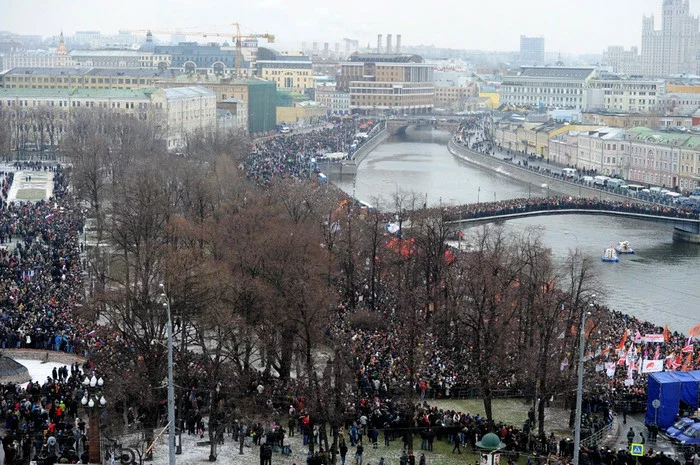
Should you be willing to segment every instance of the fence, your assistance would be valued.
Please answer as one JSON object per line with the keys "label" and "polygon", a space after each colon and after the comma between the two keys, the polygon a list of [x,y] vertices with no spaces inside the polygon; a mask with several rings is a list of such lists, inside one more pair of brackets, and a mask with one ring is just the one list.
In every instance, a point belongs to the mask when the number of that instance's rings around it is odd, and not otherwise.
{"label": "fence", "polygon": [[601,441],[611,433],[613,426],[614,422],[609,422],[605,427],[601,429],[589,436],[581,440],[581,445],[590,448],[597,448]]}

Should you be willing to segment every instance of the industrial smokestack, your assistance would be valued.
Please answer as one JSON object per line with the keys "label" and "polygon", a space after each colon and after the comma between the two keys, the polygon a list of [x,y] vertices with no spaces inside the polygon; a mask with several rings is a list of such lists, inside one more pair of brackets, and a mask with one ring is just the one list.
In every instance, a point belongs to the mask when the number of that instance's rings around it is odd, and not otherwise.
{"label": "industrial smokestack", "polygon": [[377,53],[381,53],[382,51],[382,44],[383,36],[382,34],[378,34],[377,43]]}
{"label": "industrial smokestack", "polygon": [[396,41],[396,53],[398,54],[400,53],[401,43],[401,34],[397,34]]}
{"label": "industrial smokestack", "polygon": [[387,34],[386,45],[386,53],[388,53],[388,54],[392,53],[392,34]]}

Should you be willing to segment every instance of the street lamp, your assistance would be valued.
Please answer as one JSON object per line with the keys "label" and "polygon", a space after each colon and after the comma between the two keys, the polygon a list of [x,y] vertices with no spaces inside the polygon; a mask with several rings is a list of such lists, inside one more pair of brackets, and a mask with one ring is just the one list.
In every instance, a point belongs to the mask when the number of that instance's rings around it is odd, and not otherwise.
{"label": "street lamp", "polygon": [[102,387],[104,383],[103,377],[97,378],[93,371],[92,377],[86,376],[82,383],[84,390],[84,395],[80,402],[88,414],[89,418],[88,440],[89,454],[89,463],[102,463],[101,455],[100,442],[99,410],[106,406],[106,400],[102,392]]}
{"label": "street lamp", "polygon": [[480,202],[480,187],[478,187],[477,192],[477,204],[481,203]]}
{"label": "street lamp", "polygon": [[[583,311],[581,319],[581,324],[579,338],[579,351],[578,372],[577,389],[576,402],[575,423],[574,446],[572,465],[579,465],[579,456],[581,436],[582,397],[583,391],[584,350],[585,340],[585,325],[586,317],[591,315],[590,311]],[[591,311],[594,305],[595,304],[590,303]],[[592,300],[595,299],[595,295],[592,295]]]}
{"label": "street lamp", "polygon": [[173,369],[173,354],[172,331],[172,324],[170,306],[169,300],[165,292],[164,286],[161,282],[160,287],[162,291],[161,295],[164,299],[164,307],[167,313],[167,343],[168,361],[168,387],[167,391],[168,403],[168,419],[169,465],[175,465],[175,413],[174,392]]}

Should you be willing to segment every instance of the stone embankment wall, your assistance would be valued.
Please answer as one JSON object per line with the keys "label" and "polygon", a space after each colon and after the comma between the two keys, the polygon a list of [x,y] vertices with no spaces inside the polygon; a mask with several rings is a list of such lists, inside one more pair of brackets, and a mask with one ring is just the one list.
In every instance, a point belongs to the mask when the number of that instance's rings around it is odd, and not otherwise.
{"label": "stone embankment wall", "polygon": [[355,175],[357,171],[357,168],[361,163],[375,148],[386,140],[390,136],[389,131],[385,128],[379,132],[370,140],[365,143],[355,152],[355,156],[353,160],[347,160],[331,163],[320,162],[319,167],[322,172],[327,175]]}
{"label": "stone embankment wall", "polygon": [[[608,192],[581,184],[567,181],[536,172],[526,168],[499,159],[495,157],[474,152],[456,143],[452,138],[448,144],[448,149],[454,156],[487,169],[532,185],[532,196],[543,196],[542,184],[547,184],[552,195],[559,194],[569,196],[595,198],[614,201],[631,201],[641,203],[647,203],[642,200]],[[544,196],[548,195],[545,190]]]}

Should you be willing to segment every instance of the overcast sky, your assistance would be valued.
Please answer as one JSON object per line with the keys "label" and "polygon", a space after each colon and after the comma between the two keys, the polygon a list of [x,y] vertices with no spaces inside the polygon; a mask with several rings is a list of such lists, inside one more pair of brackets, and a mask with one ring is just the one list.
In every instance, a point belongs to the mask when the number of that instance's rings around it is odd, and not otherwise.
{"label": "overcast sky", "polygon": [[[118,0],[4,0],[0,10],[0,30],[29,34],[54,35],[62,29],[66,35],[79,30],[98,30],[104,33],[115,33],[118,29],[159,28],[164,29],[187,28],[205,31],[226,31],[225,25],[238,21],[246,32],[271,33],[277,36],[278,48],[299,48],[302,41],[330,42],[330,50],[345,37],[356,39],[365,47],[369,41],[375,47],[377,34],[402,34],[403,45],[430,44],[441,47],[506,51],[519,50],[519,35],[544,36],[546,52],[577,53],[601,53],[607,45],[640,45],[642,15],[655,14],[656,28],[660,27],[661,0],[484,0],[354,0],[349,2],[308,0]],[[691,0],[692,14],[700,12],[700,0]]]}

